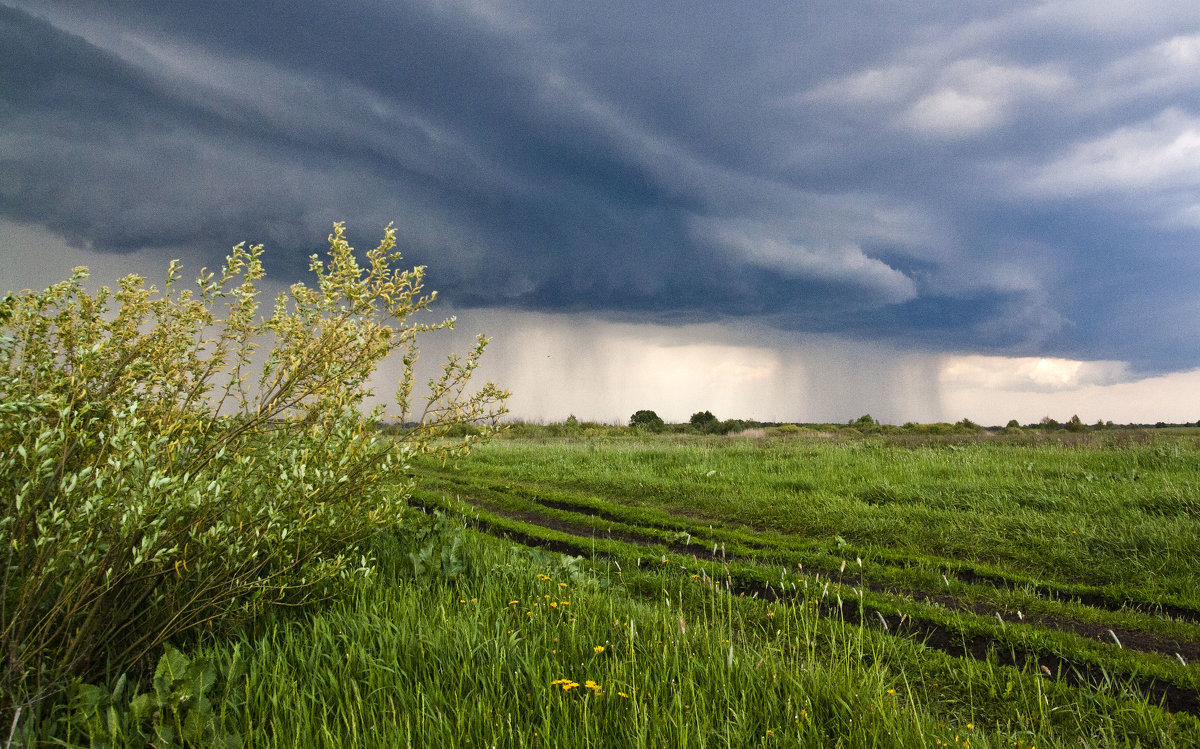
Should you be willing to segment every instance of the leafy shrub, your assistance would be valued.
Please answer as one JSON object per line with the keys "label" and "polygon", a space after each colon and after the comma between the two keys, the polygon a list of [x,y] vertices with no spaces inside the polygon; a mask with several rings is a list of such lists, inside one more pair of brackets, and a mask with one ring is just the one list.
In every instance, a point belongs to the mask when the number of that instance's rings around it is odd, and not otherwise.
{"label": "leafy shrub", "polygon": [[636,412],[631,417],[629,423],[631,427],[646,429],[652,432],[659,432],[663,431],[665,424],[664,420],[651,410],[642,409]]}
{"label": "leafy shrub", "polygon": [[[219,275],[202,271],[195,291],[178,289],[179,264],[171,263],[162,292],[135,275],[123,278],[117,291],[84,292],[85,269],[39,293],[8,294],[0,303],[0,605],[0,718],[7,725],[76,678],[98,682],[112,669],[137,668],[166,642],[196,628],[235,623],[276,603],[296,604],[325,594],[331,580],[372,570],[372,558],[363,543],[376,529],[398,523],[408,492],[407,462],[417,453],[461,454],[480,436],[466,429],[459,440],[444,439],[454,424],[496,424],[507,394],[489,382],[472,393],[466,389],[487,341],[483,337],[465,357],[452,356],[429,385],[422,410],[413,408],[417,334],[454,324],[416,323],[411,316],[429,308],[437,294],[423,292],[424,269],[397,270],[392,226],[361,268],[340,224],[335,225],[326,262],[312,258],[316,289],[298,283],[277,298],[269,318],[260,316],[256,282],[264,275],[260,246],[236,245]],[[401,422],[413,425],[392,438],[373,428],[383,411],[361,412],[372,370],[392,352],[402,355],[403,373],[395,397]]]}
{"label": "leafy shrub", "polygon": [[210,658],[191,659],[168,645],[158,663],[149,691],[137,694],[133,683],[124,676],[120,676],[111,690],[88,684],[78,685],[72,689],[67,735],[82,734],[92,747],[223,747],[237,749],[245,745],[242,737],[226,723],[227,709],[235,703],[246,672],[244,661],[235,653],[228,671],[220,674]]}
{"label": "leafy shrub", "polygon": [[451,519],[443,513],[437,511],[432,518],[427,517],[412,523],[413,528],[406,536],[410,550],[407,555],[413,578],[417,582],[427,584],[437,581],[447,582],[467,572],[467,565],[463,550],[465,537],[463,523]]}
{"label": "leafy shrub", "polygon": [[796,436],[800,434],[804,431],[797,424],[791,423],[785,423],[777,426],[766,428],[767,435],[783,437],[790,436]]}
{"label": "leafy shrub", "polygon": [[712,424],[710,428],[711,433],[725,435],[743,431],[751,426],[751,423],[740,419],[729,419]]}
{"label": "leafy shrub", "polygon": [[484,435],[484,430],[475,425],[466,423],[455,423],[446,430],[445,436],[451,438],[476,437]]}

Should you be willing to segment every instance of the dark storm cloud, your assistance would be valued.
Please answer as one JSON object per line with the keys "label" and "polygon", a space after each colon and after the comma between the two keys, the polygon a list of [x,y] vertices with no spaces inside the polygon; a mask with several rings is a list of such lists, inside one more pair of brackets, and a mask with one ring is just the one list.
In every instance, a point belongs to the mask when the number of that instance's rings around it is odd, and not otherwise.
{"label": "dark storm cloud", "polygon": [[277,273],[295,276],[333,220],[346,219],[361,246],[395,219],[408,260],[430,264],[433,284],[456,304],[679,322],[752,318],[789,330],[825,333],[939,351],[1051,355],[1130,361],[1136,370],[1159,371],[1200,365],[1196,309],[1200,272],[1200,27],[1200,12],[1176,3],[717,3],[383,2],[308,3],[0,3],[0,216],[49,228],[79,245],[113,253],[163,247],[209,265],[234,241],[266,242]]}

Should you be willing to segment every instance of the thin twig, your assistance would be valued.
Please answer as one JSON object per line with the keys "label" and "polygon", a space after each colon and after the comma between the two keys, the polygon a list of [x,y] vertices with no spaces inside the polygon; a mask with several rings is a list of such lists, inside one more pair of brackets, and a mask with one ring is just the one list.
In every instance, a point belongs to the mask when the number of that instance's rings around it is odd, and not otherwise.
{"label": "thin twig", "polygon": [[5,749],[11,749],[12,743],[22,710],[22,707],[17,707],[15,710],[9,734],[5,745]]}

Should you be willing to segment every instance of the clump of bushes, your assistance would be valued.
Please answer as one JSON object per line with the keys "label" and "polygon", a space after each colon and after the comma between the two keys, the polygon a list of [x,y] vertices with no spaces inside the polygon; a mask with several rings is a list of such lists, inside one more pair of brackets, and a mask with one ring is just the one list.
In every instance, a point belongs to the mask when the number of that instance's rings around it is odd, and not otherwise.
{"label": "clump of bushes", "polygon": [[766,428],[766,432],[767,436],[784,437],[798,436],[804,432],[797,424],[791,423],[779,424],[781,425]]}
{"label": "clump of bushes", "polygon": [[[264,275],[261,246],[237,245],[219,274],[202,271],[195,289],[179,289],[180,266],[172,262],[162,291],[135,275],[124,278],[116,291],[85,292],[86,268],[42,292],[8,294],[0,306],[0,724],[27,722],[72,680],[95,681],[126,669],[146,673],[154,652],[191,631],[235,624],[276,603],[296,604],[326,595],[337,578],[371,572],[373,562],[365,542],[377,529],[398,523],[407,498],[407,463],[416,453],[460,454],[487,430],[455,426],[493,424],[504,411],[505,393],[490,382],[471,392],[466,388],[487,342],[482,336],[466,356],[449,358],[423,399],[413,399],[417,334],[454,323],[417,323],[412,316],[429,308],[437,294],[423,291],[424,268],[398,270],[392,227],[361,267],[337,223],[326,260],[311,259],[317,287],[294,284],[263,317],[255,283]],[[404,373],[395,395],[400,421],[413,425],[392,438],[373,427],[383,410],[363,413],[368,378],[381,360],[395,353],[403,357]]]}
{"label": "clump of bushes", "polygon": [[632,415],[629,421],[629,426],[647,430],[651,432],[658,433],[663,431],[665,427],[665,423],[663,419],[657,415],[654,411],[644,409],[636,412]]}

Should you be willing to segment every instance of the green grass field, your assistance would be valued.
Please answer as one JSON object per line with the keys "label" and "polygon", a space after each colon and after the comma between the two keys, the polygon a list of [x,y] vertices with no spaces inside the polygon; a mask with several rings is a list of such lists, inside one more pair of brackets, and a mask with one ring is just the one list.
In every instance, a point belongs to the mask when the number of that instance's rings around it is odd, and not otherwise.
{"label": "green grass field", "polygon": [[1095,433],[1084,435],[924,439],[795,437],[761,439],[664,436],[494,440],[454,467],[421,463],[414,507],[456,519],[439,527],[419,512],[404,532],[379,536],[380,572],[318,608],[289,613],[196,651],[226,670],[240,657],[248,669],[226,719],[247,746],[784,746],[1075,747],[1200,746],[1200,442],[1195,434]]}

